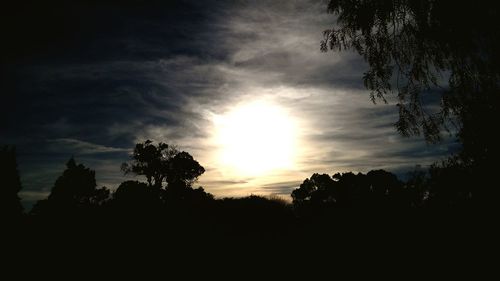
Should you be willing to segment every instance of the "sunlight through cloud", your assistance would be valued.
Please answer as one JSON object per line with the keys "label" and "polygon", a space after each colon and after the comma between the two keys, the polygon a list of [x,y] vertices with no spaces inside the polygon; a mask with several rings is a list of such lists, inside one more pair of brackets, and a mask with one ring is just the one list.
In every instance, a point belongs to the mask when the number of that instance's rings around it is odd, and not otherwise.
{"label": "sunlight through cloud", "polygon": [[239,104],[224,114],[215,116],[214,121],[216,132],[215,139],[219,148],[218,161],[225,170],[240,176],[259,176],[277,170],[289,169],[293,168],[296,149],[296,127],[294,121],[284,108],[272,103],[260,100],[247,103]]}

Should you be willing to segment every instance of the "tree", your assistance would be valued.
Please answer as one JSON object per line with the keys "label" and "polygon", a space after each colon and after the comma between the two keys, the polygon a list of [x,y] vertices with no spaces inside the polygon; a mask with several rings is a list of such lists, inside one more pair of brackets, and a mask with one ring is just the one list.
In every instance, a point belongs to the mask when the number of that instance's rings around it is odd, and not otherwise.
{"label": "tree", "polygon": [[132,161],[129,163],[123,163],[121,169],[126,174],[132,173],[138,175],[143,175],[145,176],[150,187],[154,186],[158,188],[162,188],[162,183],[167,176],[171,159],[180,152],[177,149],[165,143],[160,142],[158,145],[154,145],[152,141],[146,140],[145,142],[136,144],[132,156]]}
{"label": "tree", "polygon": [[121,183],[113,195],[113,206],[121,211],[127,211],[135,213],[141,213],[149,211],[157,211],[161,204],[161,200],[157,190],[153,189],[145,183],[140,182],[136,181],[126,181]]}
{"label": "tree", "polygon": [[[483,189],[488,186],[492,186],[492,189],[496,189],[491,182],[483,182],[485,179],[478,178],[483,174],[457,162],[453,158],[441,163],[432,164],[429,170],[429,176],[427,189],[428,193],[428,197],[425,203],[428,207],[437,208],[456,208],[458,207],[462,209],[470,207],[472,202],[472,191],[478,189]],[[490,206],[482,204],[481,208],[487,208],[491,206],[496,206],[496,196],[490,199],[492,204]],[[492,194],[488,193],[489,197]]]}
{"label": "tree", "polygon": [[87,200],[87,198],[91,196],[96,188],[95,172],[85,167],[81,164],[77,165],[73,157],[66,164],[67,168],[63,173],[56,181],[49,196],[49,200],[71,202],[79,203]]}
{"label": "tree", "polygon": [[155,146],[152,141],[148,140],[143,143],[136,144],[133,154],[131,163],[122,163],[122,169],[126,174],[131,173],[145,176],[150,187],[155,187],[160,190],[164,181],[167,183],[167,187],[191,187],[191,185],[199,176],[205,172],[204,168],[188,153],[183,151],[179,151],[174,147],[162,142]]}
{"label": "tree", "polygon": [[397,92],[399,119],[395,124],[396,129],[404,136],[423,134],[427,140],[432,142],[439,141],[442,129],[449,130],[451,124],[457,124],[459,132],[458,136],[463,144],[462,158],[476,161],[488,157],[497,146],[489,136],[491,120],[495,120],[499,94],[500,58],[498,51],[500,44],[498,32],[498,5],[488,4],[476,5],[466,1],[439,0],[330,0],[327,11],[337,16],[337,26],[324,32],[324,39],[321,43],[321,50],[354,50],[360,54],[369,65],[369,69],[364,75],[364,84],[371,92],[371,99],[375,102],[378,98],[386,102],[387,93]]}
{"label": "tree", "polygon": [[333,206],[343,208],[356,208],[360,209],[373,208],[379,209],[388,207],[392,208],[411,207],[407,190],[403,188],[403,183],[392,173],[382,170],[372,170],[365,175],[361,173],[355,174],[351,172],[345,173],[336,173],[331,177],[326,174],[314,174],[303,182],[300,187],[292,192],[292,196],[294,205],[300,208],[305,206],[312,207]]}
{"label": "tree", "polygon": [[393,174],[384,170],[372,170],[367,173],[367,181],[369,182],[372,195],[372,199],[374,203],[378,206],[389,206],[393,207],[398,206],[408,206],[409,204],[406,197],[406,193],[403,187],[403,183]]}
{"label": "tree", "polygon": [[187,186],[191,186],[193,182],[195,182],[199,176],[203,174],[205,170],[189,153],[182,151],[175,155],[171,160],[169,164],[169,168],[167,172],[167,182],[169,186],[176,184],[179,184]]}
{"label": "tree", "polygon": [[55,182],[50,194],[46,200],[39,201],[34,207],[31,213],[39,214],[49,212],[56,212],[63,216],[67,212],[75,211],[75,210],[101,206],[109,199],[109,191],[106,187],[96,188],[95,171],[89,169],[82,164],[77,164],[73,157],[66,164],[67,168],[59,178]]}
{"label": "tree", "polygon": [[22,188],[17,166],[15,147],[8,145],[0,147],[0,178],[2,182],[0,189],[0,208],[1,216],[10,217],[15,217],[22,214],[23,210],[18,193]]}
{"label": "tree", "polygon": [[299,187],[299,188],[294,190],[291,195],[293,200],[294,204],[302,204],[306,202],[321,202],[334,200],[326,193],[332,189],[335,183],[331,177],[327,174],[318,174],[316,173],[311,176],[311,178],[305,179],[303,183]]}
{"label": "tree", "polygon": [[361,173],[355,174],[351,172],[345,173],[337,173],[332,176],[333,180],[335,181],[337,186],[336,199],[336,203],[341,206],[351,206],[360,205],[365,206],[369,204],[371,199],[370,192],[370,186],[367,180],[367,176]]}
{"label": "tree", "polygon": [[406,187],[408,194],[411,206],[414,207],[422,207],[425,201],[429,195],[428,184],[429,184],[428,180],[428,176],[425,170],[422,169],[420,165],[417,165],[413,171],[408,172],[407,176]]}

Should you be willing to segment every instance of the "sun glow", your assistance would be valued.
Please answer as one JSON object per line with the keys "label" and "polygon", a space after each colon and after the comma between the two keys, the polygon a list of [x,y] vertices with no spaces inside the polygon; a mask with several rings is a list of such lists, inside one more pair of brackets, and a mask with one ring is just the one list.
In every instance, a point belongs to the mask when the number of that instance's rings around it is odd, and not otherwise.
{"label": "sun glow", "polygon": [[235,107],[224,115],[216,116],[215,120],[216,132],[216,141],[220,149],[218,155],[219,160],[224,167],[240,175],[247,176],[252,176],[261,175],[273,171],[283,169],[289,169],[293,167],[296,137],[296,130],[293,118],[281,107],[277,105],[263,101],[258,101],[250,103],[244,104]]}

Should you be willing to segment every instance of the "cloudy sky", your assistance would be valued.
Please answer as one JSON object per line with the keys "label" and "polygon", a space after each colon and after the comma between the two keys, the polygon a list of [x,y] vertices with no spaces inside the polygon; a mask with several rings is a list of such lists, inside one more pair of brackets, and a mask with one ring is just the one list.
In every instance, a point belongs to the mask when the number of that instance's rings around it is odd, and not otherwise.
{"label": "cloudy sky", "polygon": [[[372,104],[360,78],[368,66],[354,53],[321,53],[319,49],[322,31],[334,25],[334,17],[326,13],[326,1],[151,1],[146,5],[139,1],[99,4],[73,1],[56,5],[38,4],[13,6],[7,18],[2,19],[2,30],[8,39],[2,48],[1,109],[0,144],[16,144],[23,187],[21,194],[26,205],[47,196],[55,180],[64,169],[64,164],[71,156],[96,171],[98,184],[113,188],[126,179],[120,170],[120,164],[127,160],[135,143],[150,139],[174,144],[193,155],[205,168],[206,172],[197,183],[216,196],[242,196],[252,194],[274,194],[286,196],[313,172],[328,173],[347,171],[366,171],[383,168],[401,175],[416,165],[428,165],[455,150],[457,146],[450,141],[436,145],[428,145],[420,138],[403,138],[394,131],[393,123],[398,119],[395,104]],[[216,120],[224,119],[245,106],[261,102],[283,113],[293,126],[293,163],[287,166],[257,174],[234,172],[218,158],[224,149],[218,138],[221,129]],[[271,159],[271,151],[266,150],[252,159]]]}

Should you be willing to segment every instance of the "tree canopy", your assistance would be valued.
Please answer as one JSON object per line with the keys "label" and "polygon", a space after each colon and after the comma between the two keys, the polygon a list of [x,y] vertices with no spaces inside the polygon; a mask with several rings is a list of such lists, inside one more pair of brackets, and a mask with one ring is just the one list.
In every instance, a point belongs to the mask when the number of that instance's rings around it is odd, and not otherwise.
{"label": "tree canopy", "polygon": [[378,99],[386,102],[388,93],[397,93],[399,119],[395,124],[396,129],[404,136],[423,134],[428,141],[434,142],[440,140],[440,133],[443,129],[451,131],[452,127],[458,127],[458,135],[464,147],[464,156],[471,158],[482,158],[495,145],[489,140],[488,133],[490,128],[489,123],[496,115],[495,108],[498,103],[500,68],[498,21],[498,5],[488,4],[476,5],[467,1],[435,0],[330,0],[327,11],[337,16],[337,24],[332,28],[324,31],[324,39],[321,43],[321,50],[353,50],[360,54],[369,65],[369,70],[363,74],[364,84],[371,92],[371,97],[374,102]]}
{"label": "tree canopy", "polygon": [[66,169],[59,178],[55,182],[47,199],[39,201],[33,208],[32,213],[41,214],[49,212],[57,212],[64,216],[64,213],[102,205],[109,199],[109,191],[106,187],[97,188],[95,176],[95,171],[89,169],[82,164],[77,164],[73,157],[66,164]]}
{"label": "tree canopy", "polygon": [[168,145],[168,144],[160,142],[158,145],[154,145],[152,141],[148,140],[143,143],[138,143],[135,147],[129,163],[123,163],[121,168],[124,172],[126,174],[132,173],[138,175],[144,175],[146,178],[149,186],[154,186],[161,187],[166,175],[170,161],[178,152],[176,148]]}
{"label": "tree canopy", "polygon": [[188,152],[180,151],[176,148],[165,143],[161,142],[156,145],[149,139],[143,143],[138,143],[135,147],[130,162],[122,164],[122,169],[126,174],[131,173],[138,175],[145,175],[149,186],[161,188],[164,181],[168,184],[167,187],[175,185],[190,186],[201,175],[206,171]]}
{"label": "tree canopy", "polygon": [[410,208],[416,206],[413,202],[423,200],[423,197],[417,198],[411,198],[419,195],[406,187],[403,183],[393,174],[384,170],[372,170],[365,175],[361,173],[355,174],[351,172],[343,173],[337,173],[332,176],[325,174],[314,174],[309,178],[304,180],[300,187],[292,192],[293,203],[299,208],[306,207],[313,207],[330,206],[344,208],[362,208],[383,209],[388,207],[395,208]]}

